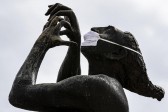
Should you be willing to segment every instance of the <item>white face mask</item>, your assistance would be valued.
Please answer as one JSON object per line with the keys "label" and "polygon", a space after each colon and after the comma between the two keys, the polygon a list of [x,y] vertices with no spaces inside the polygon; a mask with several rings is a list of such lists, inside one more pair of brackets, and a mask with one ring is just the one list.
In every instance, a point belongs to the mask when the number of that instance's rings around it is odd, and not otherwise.
{"label": "white face mask", "polygon": [[114,42],[112,42],[108,40],[101,38],[100,37],[98,33],[93,31],[90,31],[84,35],[84,42],[80,45],[83,46],[97,46],[98,39],[99,40],[101,40],[108,43],[121,47],[133,52],[138,54],[141,55],[142,55],[142,54],[135,50],[125,46],[119,44]]}
{"label": "white face mask", "polygon": [[80,45],[83,46],[97,46],[97,42],[100,38],[99,34],[98,33],[93,31],[90,31],[84,35],[84,42]]}

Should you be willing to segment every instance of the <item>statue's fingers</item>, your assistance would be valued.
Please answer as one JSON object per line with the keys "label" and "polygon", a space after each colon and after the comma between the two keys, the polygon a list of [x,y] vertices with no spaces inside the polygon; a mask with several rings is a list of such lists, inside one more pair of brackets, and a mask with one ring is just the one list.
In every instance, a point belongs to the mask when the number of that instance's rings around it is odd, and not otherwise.
{"label": "statue's fingers", "polygon": [[65,41],[60,38],[60,36],[56,36],[56,35],[52,37],[52,42],[50,47],[60,46],[60,45],[73,46],[77,46],[77,43],[72,41]]}
{"label": "statue's fingers", "polygon": [[59,19],[57,17],[53,19],[50,24],[49,27],[53,27],[56,26],[59,21]]}
{"label": "statue's fingers", "polygon": [[73,35],[72,31],[71,31],[67,29],[65,30],[63,30],[59,32],[60,37],[61,36],[64,35],[68,37],[70,39],[68,40],[73,40]]}
{"label": "statue's fingers", "polygon": [[64,20],[63,20],[59,22],[55,28],[55,32],[57,32],[59,34],[61,30],[62,27],[64,27],[68,29],[70,31],[72,31],[72,27],[71,27],[70,23]]}
{"label": "statue's fingers", "polygon": [[77,20],[75,15],[73,11],[71,10],[60,10],[62,11],[58,11],[55,15],[56,16],[63,16],[69,19],[70,22],[72,27],[76,25]]}
{"label": "statue's fingers", "polygon": [[56,13],[61,10],[72,10],[70,8],[61,4],[59,4],[51,11],[50,15],[54,15]]}
{"label": "statue's fingers", "polygon": [[48,8],[50,8],[56,4],[51,4],[53,5],[48,5]]}
{"label": "statue's fingers", "polygon": [[57,8],[58,3],[55,4],[51,6],[48,6],[49,8],[45,14],[47,17],[56,6]]}
{"label": "statue's fingers", "polygon": [[59,4],[50,12],[50,16],[48,20],[50,20],[53,15],[58,12],[62,10],[72,10],[70,8],[61,4]]}
{"label": "statue's fingers", "polygon": [[77,43],[72,41],[66,41],[62,40],[59,42],[59,46],[60,45],[73,46],[77,46]]}
{"label": "statue's fingers", "polygon": [[[54,24],[53,20],[55,18],[53,16],[52,19],[45,24],[43,28],[43,31],[47,28],[51,26],[55,26],[54,25],[53,22]],[[54,20],[55,21],[60,21],[64,19],[60,17],[57,17],[57,20]],[[51,25],[52,23],[53,25]]]}
{"label": "statue's fingers", "polygon": [[60,21],[60,22],[62,25],[63,26],[67,29],[71,31],[72,31],[72,28],[70,23],[64,20]]}
{"label": "statue's fingers", "polygon": [[44,25],[43,30],[43,31],[49,26],[49,22],[48,22]]}
{"label": "statue's fingers", "polygon": [[62,19],[63,21],[63,18],[56,16],[57,17],[53,17],[53,19],[51,19],[48,23],[50,28],[51,27],[55,27],[59,21],[60,22]]}
{"label": "statue's fingers", "polygon": [[71,35],[71,31],[67,29],[65,30],[63,30],[59,32],[59,34],[60,36],[65,35],[69,37]]}
{"label": "statue's fingers", "polygon": [[[48,28],[49,26],[52,26],[51,24],[53,22],[53,20],[55,17],[52,17],[51,20],[47,22],[46,24],[44,25],[44,27],[43,27],[43,32],[45,29]],[[64,19],[60,17],[56,17],[58,19],[57,21],[60,21]],[[53,26],[55,26],[53,25]],[[55,21],[55,20],[54,20]]]}
{"label": "statue's fingers", "polygon": [[64,20],[68,21],[70,24],[70,21],[68,17],[66,16],[64,16]]}
{"label": "statue's fingers", "polygon": [[72,9],[59,3],[54,4],[56,5],[52,5],[48,6],[50,7],[46,13],[45,15],[48,16],[46,15],[50,15],[50,17],[51,17],[60,10],[70,10]]}
{"label": "statue's fingers", "polygon": [[54,21],[52,20],[56,17],[60,20],[58,21],[64,20],[62,17],[54,15],[54,17],[53,15],[49,21],[50,24],[52,22],[50,21]]}

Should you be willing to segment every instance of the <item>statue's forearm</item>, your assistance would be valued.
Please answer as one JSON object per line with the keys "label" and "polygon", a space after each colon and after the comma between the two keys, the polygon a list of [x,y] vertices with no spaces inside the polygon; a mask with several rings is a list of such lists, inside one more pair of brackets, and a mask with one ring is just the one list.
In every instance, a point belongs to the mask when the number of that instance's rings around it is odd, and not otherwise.
{"label": "statue's forearm", "polygon": [[80,46],[76,48],[74,48],[70,47],[68,50],[67,54],[65,58],[65,60],[68,60],[69,62],[69,64],[68,62],[66,66],[69,67],[70,67],[71,71],[69,72],[73,75],[80,75]]}
{"label": "statue's forearm", "polygon": [[15,79],[14,84],[19,84],[19,83],[23,85],[26,84],[26,85],[29,84],[35,84],[37,76],[38,71],[42,61],[48,49],[46,44],[45,43],[37,42],[36,42],[33,47],[27,58],[22,66],[19,71]]}
{"label": "statue's forearm", "polygon": [[59,71],[57,81],[60,81],[69,77],[76,75],[80,75],[81,71],[80,64],[80,46],[76,47],[72,46],[74,47],[70,46],[72,47],[69,47],[67,54],[63,62]]}

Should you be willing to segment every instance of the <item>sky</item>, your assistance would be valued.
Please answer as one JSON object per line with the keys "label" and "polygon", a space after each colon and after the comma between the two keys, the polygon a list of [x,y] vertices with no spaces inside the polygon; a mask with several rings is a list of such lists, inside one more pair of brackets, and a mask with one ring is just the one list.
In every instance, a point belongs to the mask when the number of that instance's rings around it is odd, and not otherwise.
{"label": "sky", "polygon": [[[8,95],[10,91],[14,78],[30,51],[34,43],[42,31],[43,26],[46,22],[48,17],[44,15],[48,8],[47,6],[51,4],[57,3],[61,3],[68,6],[72,8],[76,15],[79,23],[82,35],[89,31],[91,27],[112,25],[119,29],[123,31],[129,31],[134,35],[138,42],[144,58],[146,64],[148,75],[151,81],[155,84],[163,87],[165,91],[165,95],[164,99],[160,102],[155,99],[144,97],[131,92],[125,89],[126,94],[129,104],[129,108],[130,112],[168,112],[168,97],[167,93],[168,89],[168,61],[168,51],[167,47],[168,39],[167,37],[168,33],[168,0],[9,0],[0,0],[0,49],[1,53],[0,58],[0,109],[1,112],[27,112],[29,111],[16,108],[10,105],[8,101]],[[46,83],[50,82],[52,83],[56,81],[57,73],[66,53],[67,49],[68,48],[64,46],[60,46],[52,49],[48,51],[41,65],[37,81],[37,83]],[[81,55],[82,74],[85,75],[88,73],[88,63],[86,59]],[[65,36],[63,39],[67,39]]]}

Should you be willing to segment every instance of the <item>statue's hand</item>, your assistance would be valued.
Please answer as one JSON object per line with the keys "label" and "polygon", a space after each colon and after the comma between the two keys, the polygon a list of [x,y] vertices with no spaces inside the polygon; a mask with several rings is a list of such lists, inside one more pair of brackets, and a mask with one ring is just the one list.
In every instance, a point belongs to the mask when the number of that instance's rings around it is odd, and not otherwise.
{"label": "statue's hand", "polygon": [[44,29],[42,33],[39,37],[36,42],[38,44],[47,46],[48,49],[56,46],[62,45],[73,46],[71,45],[76,45],[78,44],[72,41],[66,41],[62,40],[60,36],[61,28],[64,27],[70,31],[72,31],[72,29],[70,23],[61,18],[57,16],[56,16],[48,23],[47,24],[48,26]]}
{"label": "statue's hand", "polygon": [[[63,16],[65,20],[71,24],[71,32],[70,30],[66,28],[64,31],[60,31],[60,35],[67,35],[70,40],[71,41],[76,42],[80,47],[81,41],[81,36],[79,27],[77,19],[75,14],[72,10],[72,9],[68,7],[58,3],[57,3],[53,5],[50,5],[48,11],[47,10],[46,15],[50,15],[49,20],[48,18],[49,23],[55,16]],[[47,26],[47,25],[43,28],[45,29]]]}

